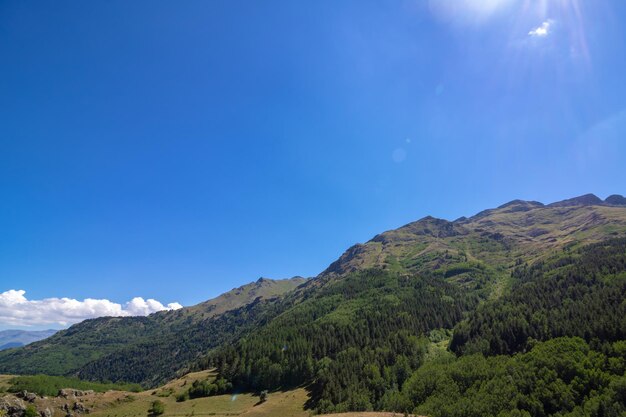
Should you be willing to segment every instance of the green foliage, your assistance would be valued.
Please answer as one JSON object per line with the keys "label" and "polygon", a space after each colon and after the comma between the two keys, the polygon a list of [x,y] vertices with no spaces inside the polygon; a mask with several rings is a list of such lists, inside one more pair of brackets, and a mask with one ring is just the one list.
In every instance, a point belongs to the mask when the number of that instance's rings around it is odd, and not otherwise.
{"label": "green foliage", "polygon": [[[108,317],[86,320],[54,335],[44,341],[34,343],[22,348],[0,351],[0,374],[41,374],[65,376],[77,376],[87,380],[136,382],[148,387],[155,387],[175,377],[180,370],[195,361],[199,355],[222,344],[231,342],[257,324],[257,315],[267,313],[267,308],[255,299],[259,296],[276,296],[302,283],[303,279],[278,281],[264,280],[249,284],[216,299],[188,309],[162,312],[145,317]],[[231,310],[220,320],[213,320],[227,310]]]}
{"label": "green foliage", "polygon": [[608,355],[592,350],[584,340],[579,338],[558,338],[545,342],[538,343],[527,353],[510,356],[485,357],[479,354],[464,356],[446,363],[428,363],[415,372],[403,386],[402,393],[413,404],[415,414],[439,417],[537,416],[542,417],[558,415],[599,417],[609,415],[618,416],[626,411],[624,399],[626,384],[622,369],[617,371],[608,366],[610,359],[617,359],[615,349]]}
{"label": "green foliage", "polygon": [[182,402],[186,401],[190,399],[188,390],[186,390],[176,395],[176,402]]}
{"label": "green foliage", "polygon": [[10,384],[8,391],[15,393],[24,391],[33,392],[43,396],[56,396],[59,390],[65,388],[69,388],[81,390],[92,390],[96,392],[104,392],[109,390],[130,391],[137,392],[141,391],[141,387],[137,384],[111,383],[101,383],[85,381],[75,378],[41,375],[33,376],[20,376],[12,378],[9,382]]}
{"label": "green foliage", "polygon": [[626,290],[626,279],[620,278],[626,269],[626,238],[592,245],[580,249],[575,253],[566,253],[548,262],[539,263],[531,267],[520,267],[512,274],[517,282],[510,293],[499,299],[485,303],[455,328],[450,348],[457,353],[481,352],[487,354],[514,353],[528,349],[530,339],[543,340],[561,336],[578,336],[588,340],[616,341],[626,338],[626,303],[622,302]]}
{"label": "green foliage", "polygon": [[39,414],[37,410],[33,404],[27,406],[24,412],[24,417],[39,417]]}
{"label": "green foliage", "polygon": [[[606,238],[609,228],[616,236],[626,222],[613,216],[607,226],[602,213],[581,208],[553,209],[515,203],[455,223],[429,218],[377,236],[367,244],[354,246],[317,279],[280,298],[259,299],[216,316],[197,308],[142,318],[90,320],[63,331],[45,342],[0,354],[0,371],[27,372],[33,369],[96,380],[131,381],[153,387],[183,370],[218,368],[219,379],[196,381],[175,397],[178,401],[243,390],[258,392],[306,385],[312,397],[307,405],[320,413],[381,410],[441,417],[624,417],[626,398],[626,239],[612,240],[583,247],[585,242]],[[563,230],[577,230],[564,237]]]}
{"label": "green foliage", "polygon": [[[302,300],[266,324],[263,328],[231,346],[225,346],[212,354],[204,366],[214,366],[239,389],[261,390],[293,387],[312,381],[313,404],[320,412],[382,409],[383,397],[390,390],[398,390],[414,370],[422,364],[430,342],[424,335],[435,329],[450,328],[462,318],[464,312],[477,304],[478,298],[460,291],[454,286],[434,277],[405,275],[379,270],[371,270],[348,276],[305,295]],[[393,401],[388,394],[386,401]]]}
{"label": "green foliage", "polygon": [[219,395],[227,393],[231,391],[233,387],[231,383],[227,381],[223,378],[219,378],[214,382],[210,382],[209,380],[205,380],[201,381],[197,380],[193,382],[191,387],[187,391],[187,396],[192,399],[206,397],[214,395]]}
{"label": "green foliage", "polygon": [[148,411],[148,415],[152,417],[158,416],[164,414],[165,410],[165,404],[160,400],[156,400],[151,403],[151,407]]}

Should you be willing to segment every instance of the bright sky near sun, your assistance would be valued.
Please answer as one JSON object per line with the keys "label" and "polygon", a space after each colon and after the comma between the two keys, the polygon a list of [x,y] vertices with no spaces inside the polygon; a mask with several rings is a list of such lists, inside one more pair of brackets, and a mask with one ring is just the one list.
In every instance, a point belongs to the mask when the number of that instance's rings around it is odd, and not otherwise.
{"label": "bright sky near sun", "polygon": [[452,219],[519,198],[549,202],[590,192],[603,196],[626,192],[626,1],[535,0],[267,1],[108,1],[104,2],[3,0],[0,9],[0,328],[63,326],[84,318],[107,314],[132,315],[197,303],[260,277],[315,276],[352,244],[427,215]]}

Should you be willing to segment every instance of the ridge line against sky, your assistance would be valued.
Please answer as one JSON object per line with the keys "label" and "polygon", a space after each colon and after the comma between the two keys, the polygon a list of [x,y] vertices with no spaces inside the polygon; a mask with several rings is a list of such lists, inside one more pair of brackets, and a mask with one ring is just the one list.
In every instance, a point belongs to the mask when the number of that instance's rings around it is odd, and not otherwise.
{"label": "ridge line against sky", "polygon": [[[95,299],[89,298],[82,301],[66,298],[51,298],[40,300],[30,300],[25,297],[25,290],[8,290],[0,294],[0,330],[10,329],[43,330],[51,328],[58,329],[64,328],[87,319],[110,316],[117,317],[146,316],[160,311],[177,310],[184,307],[176,301],[165,305],[158,301],[153,299],[145,300],[141,297],[135,297],[130,301],[123,304],[115,303],[105,299]],[[547,206],[551,203],[539,202]],[[248,284],[250,282],[244,282],[240,285]],[[610,195],[620,195],[615,193]]]}
{"label": "ridge line against sky", "polygon": [[189,1],[182,4],[160,1],[89,3],[74,1],[47,3],[10,0],[0,3],[0,131],[0,228],[0,291],[25,291],[29,300],[98,298],[123,307],[134,296],[191,306],[258,277],[315,276],[355,242],[428,215],[453,220],[514,199],[556,201],[590,192],[605,196],[620,191],[626,181],[626,84],[626,3],[615,0],[584,2],[576,0],[443,0],[300,2]]}

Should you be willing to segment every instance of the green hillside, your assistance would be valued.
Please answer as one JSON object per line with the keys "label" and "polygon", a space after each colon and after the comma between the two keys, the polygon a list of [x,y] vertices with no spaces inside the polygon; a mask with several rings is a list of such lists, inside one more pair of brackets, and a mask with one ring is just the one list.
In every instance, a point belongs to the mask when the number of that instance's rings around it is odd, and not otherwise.
{"label": "green hillside", "polygon": [[[134,376],[125,381],[138,382],[148,386],[155,386],[173,377],[202,352],[221,343],[236,337],[238,332],[228,333],[211,319],[231,310],[276,297],[304,283],[306,279],[297,277],[289,280],[260,279],[253,283],[237,288],[218,297],[193,307],[153,314],[147,317],[101,318],[84,321],[45,340],[17,349],[12,349],[0,352],[0,372],[14,374],[81,375],[84,367],[90,369],[88,378],[117,381],[124,378],[116,377],[116,367],[106,365],[114,361],[126,372],[133,372]],[[103,367],[107,368],[107,374],[102,376],[98,373]],[[245,328],[245,316],[240,318],[241,329]],[[116,360],[121,357],[125,358],[122,363]]]}
{"label": "green hillside", "polygon": [[264,279],[199,306],[143,318],[89,320],[30,347],[0,353],[0,372],[75,375],[91,380],[138,382],[149,388],[190,370],[217,369],[225,385],[236,391],[258,392],[306,387],[310,396],[306,406],[320,413],[375,410],[406,412],[436,416],[541,416],[563,415],[618,416],[625,411],[626,315],[626,209],[618,195],[605,201],[589,195],[547,205],[535,202],[515,201],[454,222],[427,217],[352,247],[315,279],[276,283]]}

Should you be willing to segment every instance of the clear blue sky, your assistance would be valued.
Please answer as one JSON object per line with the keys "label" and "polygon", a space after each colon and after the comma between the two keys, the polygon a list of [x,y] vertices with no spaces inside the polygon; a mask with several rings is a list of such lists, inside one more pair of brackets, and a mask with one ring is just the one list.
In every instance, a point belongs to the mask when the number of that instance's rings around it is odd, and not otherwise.
{"label": "clear blue sky", "polygon": [[0,291],[23,289],[32,300],[50,297],[105,298],[122,303],[135,296],[191,305],[259,277],[315,276],[352,244],[427,215],[452,219],[518,198],[549,202],[589,192],[603,197],[626,190],[626,1],[535,0],[291,1],[55,1],[1,0],[0,9]]}

